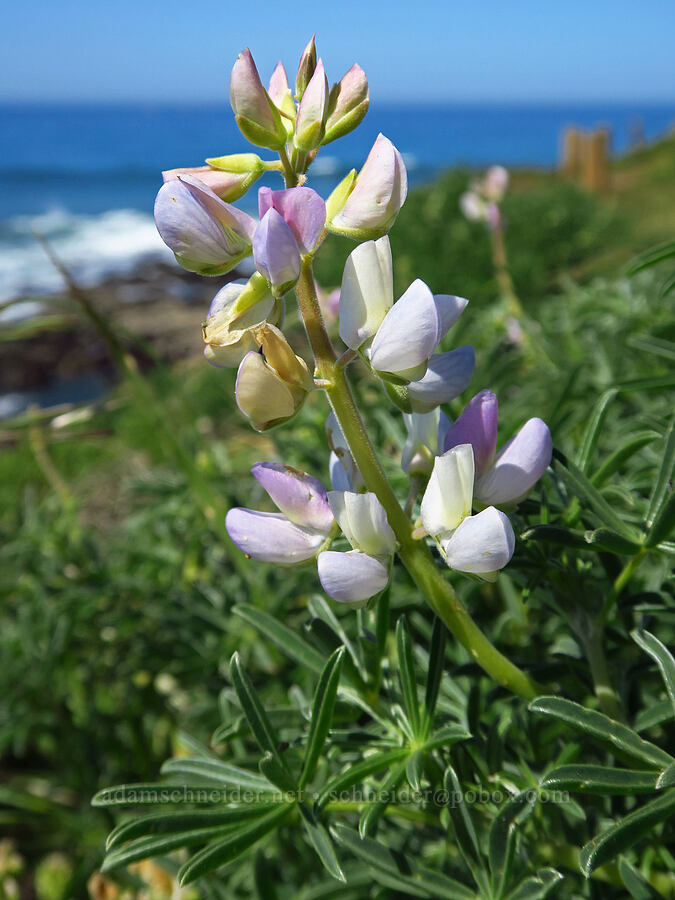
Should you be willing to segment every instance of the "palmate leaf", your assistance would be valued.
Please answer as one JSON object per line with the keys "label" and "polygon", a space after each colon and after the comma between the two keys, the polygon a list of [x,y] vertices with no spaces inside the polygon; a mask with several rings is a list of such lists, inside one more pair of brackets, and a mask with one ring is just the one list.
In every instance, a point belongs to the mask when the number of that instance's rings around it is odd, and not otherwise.
{"label": "palmate leaf", "polygon": [[344,648],[340,648],[334,652],[327,662],[321,674],[314,698],[306,749],[299,784],[300,790],[306,786],[315,772],[332,720],[344,653]]}
{"label": "palmate leaf", "polygon": [[388,774],[376,790],[376,799],[364,807],[359,823],[359,832],[362,837],[373,836],[386,809],[394,800],[396,791],[406,776],[407,760],[393,766]]}
{"label": "palmate leaf", "polygon": [[645,546],[650,547],[655,547],[662,541],[671,536],[675,527],[675,493],[671,493],[662,505],[659,511],[656,515],[647,533],[645,542]]}
{"label": "palmate leaf", "polygon": [[363,667],[363,663],[359,654],[342,626],[340,621],[334,613],[330,606],[322,595],[317,594],[310,597],[308,601],[308,606],[310,610],[315,617],[324,619],[327,623],[337,635],[348,653],[361,678],[365,680],[367,673]]}
{"label": "palmate leaf", "polygon": [[633,846],[641,839],[649,835],[653,827],[675,814],[675,789],[671,789],[621,819],[608,830],[597,836],[582,848],[579,859],[581,871],[588,877],[599,866],[607,862],[623,851]]}
{"label": "palmate leaf", "polygon": [[261,803],[254,806],[233,807],[222,810],[199,810],[180,812],[166,812],[149,814],[117,825],[110,833],[106,842],[106,849],[108,850],[137,837],[191,830],[197,828],[204,828],[216,825],[227,825],[236,824],[259,816],[272,809],[277,804]]}
{"label": "palmate leaf", "polygon": [[406,759],[410,752],[407,748],[397,748],[392,750],[375,753],[367,757],[360,762],[350,766],[342,773],[334,777],[324,785],[319,794],[316,801],[319,808],[324,807],[329,801],[339,799],[339,795],[354,786],[361,783],[366,779]]}
{"label": "palmate leaf", "polygon": [[213,839],[233,832],[238,829],[237,824],[204,827],[175,833],[141,837],[132,841],[125,846],[111,851],[106,855],[101,868],[103,872],[147,858],[160,856],[183,847],[188,847],[205,844]]}
{"label": "palmate leaf", "polygon": [[279,804],[279,805],[247,827],[236,831],[219,840],[214,841],[189,859],[179,870],[178,879],[180,887],[191,883],[209,872],[222,866],[236,858],[252,846],[259,840],[278,826],[290,813],[295,808],[295,804]]}
{"label": "palmate leaf", "polygon": [[675,761],[671,756],[652,743],[644,740],[634,731],[626,726],[594,710],[590,710],[572,701],[557,697],[544,696],[535,699],[530,705],[530,710],[553,716],[594,737],[629,756],[646,764],[652,768],[661,770]]}
{"label": "palmate leaf", "polygon": [[269,792],[274,790],[273,786],[266,778],[234,765],[218,760],[187,757],[178,757],[166,761],[161,768],[161,773],[174,776],[197,777],[211,781],[215,784],[261,792]]}
{"label": "palmate leaf", "polygon": [[331,826],[331,831],[336,841],[366,863],[374,878],[378,883],[395,891],[430,900],[476,900],[476,895],[472,890],[461,883],[447,876],[419,865],[413,860],[401,853],[394,851],[375,841],[366,837],[360,837],[354,830],[342,825]]}
{"label": "palmate leaf", "polygon": [[652,771],[619,769],[595,765],[567,765],[555,769],[547,774],[540,784],[543,789],[551,789],[570,790],[574,792],[602,795],[626,795],[650,793],[656,790],[657,786],[658,773]]}
{"label": "palmate leaf", "polygon": [[667,692],[673,707],[673,711],[675,714],[675,659],[662,642],[655,636],[649,632],[641,629],[637,629],[630,633],[634,641],[647,653],[652,657],[657,664],[666,687]]}

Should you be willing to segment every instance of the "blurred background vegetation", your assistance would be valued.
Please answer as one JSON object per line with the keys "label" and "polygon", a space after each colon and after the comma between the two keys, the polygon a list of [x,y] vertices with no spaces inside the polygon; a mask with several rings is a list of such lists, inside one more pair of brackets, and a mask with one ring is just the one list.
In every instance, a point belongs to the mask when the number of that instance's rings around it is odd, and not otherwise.
{"label": "blurred background vegetation", "polygon": [[[0,831],[13,838],[20,860],[0,843],[0,895],[11,896],[11,879],[42,900],[84,896],[86,883],[99,866],[112,815],[89,805],[94,791],[110,784],[154,778],[167,755],[189,751],[194,739],[205,743],[222,718],[217,699],[227,684],[226,660],[237,649],[267,701],[283,698],[294,684],[311,696],[307,673],[288,661],[229,609],[244,601],[275,613],[300,631],[307,619],[307,598],[317,588],[313,567],[283,571],[247,561],[234,552],[223,529],[224,512],[232,505],[265,506],[263,494],[247,472],[254,461],[278,458],[328,482],[324,398],[317,392],[290,426],[261,436],[251,431],[233,405],[234,373],[207,367],[199,353],[201,309],[193,304],[180,312],[186,353],[162,352],[162,320],[151,348],[141,346],[110,304],[105,307],[106,334],[96,330],[67,290],[27,324],[4,324],[0,339],[9,352],[19,340],[39,347],[59,316],[109,363],[112,388],[91,404],[45,411],[35,408],[0,425]],[[477,350],[477,369],[469,391],[447,411],[453,417],[474,393],[489,386],[500,398],[500,444],[531,414],[549,422],[558,451],[574,454],[594,404],[607,386],[620,386],[596,449],[598,462],[610,455],[619,442],[648,429],[661,437],[672,412],[675,326],[671,296],[662,296],[662,284],[673,273],[666,263],[629,278],[624,266],[636,254],[675,235],[675,139],[670,137],[612,163],[610,192],[595,196],[547,171],[516,171],[503,207],[511,274],[544,356],[536,358],[507,337],[485,229],[462,218],[458,202],[471,173],[456,169],[411,193],[391,234],[397,295],[417,276],[434,289],[470,297],[469,310],[452,332],[449,347],[471,342]],[[509,580],[508,572],[495,586],[457,585],[482,627],[514,657],[531,661],[562,637],[537,591]],[[397,461],[404,438],[402,417],[356,367],[356,387],[391,477],[405,491]],[[648,495],[660,447],[648,441],[607,495],[629,516],[632,490]],[[338,286],[349,243],[328,240],[316,267],[326,288]],[[416,609],[419,602],[403,576],[391,590],[392,611]],[[663,562],[653,562],[639,570],[645,592],[669,583]],[[299,347],[305,338],[289,310],[290,331]]]}

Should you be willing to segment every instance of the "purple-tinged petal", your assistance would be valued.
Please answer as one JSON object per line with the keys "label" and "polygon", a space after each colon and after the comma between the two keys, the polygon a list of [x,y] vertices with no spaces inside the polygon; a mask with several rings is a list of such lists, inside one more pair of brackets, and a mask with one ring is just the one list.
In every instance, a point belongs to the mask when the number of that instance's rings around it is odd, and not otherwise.
{"label": "purple-tinged petal", "polygon": [[319,554],[317,561],[319,578],[324,591],[334,600],[358,606],[364,605],[367,600],[383,591],[389,582],[389,559],[383,560],[356,550],[346,552],[324,551]]}
{"label": "purple-tinged petal", "polygon": [[518,432],[498,453],[493,465],[476,483],[475,497],[484,505],[506,505],[518,503],[525,497],[544,473],[550,463],[552,454],[552,441],[549,427],[539,418],[530,418]]}
{"label": "purple-tinged petal", "polygon": [[474,463],[471,445],[464,444],[451,449],[435,459],[433,469],[421,502],[420,514],[423,526],[427,533],[433,536],[439,536],[456,529],[462,520],[471,513],[474,477]]}
{"label": "purple-tinged petal", "polygon": [[215,275],[229,271],[251,251],[251,240],[257,224],[251,217],[223,201],[202,181],[192,175],[182,175],[166,182],[158,192],[154,210],[156,225],[163,240],[173,251],[178,261],[187,269],[203,274]]}
{"label": "purple-tinged petal", "polygon": [[345,466],[343,460],[335,451],[331,451],[329,458],[329,470],[331,483],[333,491],[354,491],[355,487],[350,476],[350,473]]}
{"label": "purple-tinged petal", "polygon": [[[326,419],[326,428],[328,443],[331,450],[331,477],[334,490],[343,490],[358,491],[363,485],[363,478],[353,458],[348,444],[344,436],[334,413],[332,411]],[[347,479],[346,484],[338,472],[333,472],[332,456],[336,457],[345,471]],[[339,479],[339,483],[332,479]]]}
{"label": "purple-tinged petal", "polygon": [[494,458],[497,439],[498,403],[496,395],[491,390],[483,390],[473,397],[447,433],[445,441],[445,449],[448,450],[459,444],[470,443],[473,447],[477,478],[483,475],[490,467]]}
{"label": "purple-tinged petal", "polygon": [[376,495],[370,492],[361,494],[347,491],[332,491],[328,493],[328,501],[339,526],[353,547],[375,556],[393,554],[396,544],[395,536],[388,522],[385,511]]}
{"label": "purple-tinged petal", "polygon": [[243,280],[235,280],[224,286],[215,296],[211,304],[207,318],[202,327],[204,340],[206,345],[204,353],[207,360],[212,364],[219,367],[237,367],[248,351],[259,349],[260,343],[253,333],[253,328],[267,320],[272,320],[278,316],[277,303],[269,292],[262,293],[259,300],[240,313],[237,306],[243,293],[251,285]]}
{"label": "purple-tinged petal", "polygon": [[[286,115],[294,119],[296,114],[296,109],[291,94],[285,69],[282,62],[279,61],[271,77],[268,88],[268,93],[270,98],[277,108]],[[291,122],[287,120],[288,124],[292,127]]]}
{"label": "purple-tinged petal", "polygon": [[275,209],[271,208],[264,215],[255,233],[253,240],[253,254],[256,267],[271,285],[275,296],[281,296],[293,287],[299,277],[301,265],[300,253],[293,233],[282,217]]}
{"label": "purple-tinged petal", "polygon": [[460,200],[460,207],[462,212],[467,219],[471,221],[480,221],[485,219],[487,214],[485,201],[472,190],[461,195]]}
{"label": "purple-tinged petal", "polygon": [[392,374],[405,380],[408,375],[413,380],[418,379],[425,373],[427,361],[434,351],[441,337],[440,320],[434,297],[425,283],[417,278],[385,316],[373,340],[370,350],[370,362],[374,370],[384,374]]}
{"label": "purple-tinged petal", "polygon": [[325,223],[326,209],[324,200],[312,189],[305,187],[299,187],[274,191],[267,187],[259,188],[258,200],[259,214],[261,220],[269,209],[274,208],[283,218],[293,233],[302,254],[308,253],[314,249]]}
{"label": "purple-tinged petal", "polygon": [[162,176],[164,184],[181,176],[190,175],[197,177],[221,199],[228,201],[233,201],[240,198],[246,191],[251,181],[251,173],[238,173],[222,171],[208,166],[177,168],[163,171]]}
{"label": "purple-tinged petal", "polygon": [[248,556],[260,561],[286,565],[292,565],[314,558],[325,540],[325,535],[297,525],[291,522],[281,513],[271,513],[243,508],[232,508],[227,514],[225,523],[229,536],[237,547]]}
{"label": "purple-tinged petal", "polygon": [[422,379],[410,383],[407,388],[409,401],[414,412],[428,412],[437,406],[453,399],[463,392],[469,385],[474,370],[475,358],[473,347],[466,345],[455,350],[434,354],[429,360],[426,373]]}
{"label": "purple-tinged petal", "polygon": [[453,295],[437,294],[434,298],[440,322],[440,336],[439,340],[443,338],[448,331],[457,321],[468,304],[468,300],[464,298]]}
{"label": "purple-tinged petal", "polygon": [[379,134],[365,162],[343,207],[334,217],[327,227],[333,232],[360,240],[382,236],[391,228],[407,194],[407,173],[401,154],[384,135]]}
{"label": "purple-tinged petal", "polygon": [[510,521],[504,513],[491,506],[477,514],[464,519],[450,537],[442,541],[442,546],[446,554],[448,565],[458,571],[482,575],[488,575],[502,569],[511,559],[515,545],[515,537]]}
{"label": "purple-tinged petal", "polygon": [[299,526],[308,527],[325,534],[329,533],[334,521],[333,515],[327,500],[326,490],[320,481],[305,473],[283,464],[271,462],[261,462],[254,465],[251,471],[253,475],[266,491],[277,507],[290,521]]}

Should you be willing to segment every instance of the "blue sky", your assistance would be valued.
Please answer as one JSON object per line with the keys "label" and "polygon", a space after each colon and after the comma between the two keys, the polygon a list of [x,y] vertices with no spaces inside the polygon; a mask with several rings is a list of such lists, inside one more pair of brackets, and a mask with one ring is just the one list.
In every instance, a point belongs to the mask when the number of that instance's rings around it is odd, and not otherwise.
{"label": "blue sky", "polygon": [[249,45],[265,79],[279,57],[293,73],[302,47],[314,30],[331,81],[336,80],[356,60],[368,73],[372,97],[384,101],[550,101],[637,100],[672,101],[675,97],[675,0],[591,0],[486,2],[447,0],[352,0],[303,2],[278,0],[181,0],[31,0],[30,4],[15,2],[4,6],[0,56],[0,101],[218,101],[226,96],[230,68],[239,49]]}

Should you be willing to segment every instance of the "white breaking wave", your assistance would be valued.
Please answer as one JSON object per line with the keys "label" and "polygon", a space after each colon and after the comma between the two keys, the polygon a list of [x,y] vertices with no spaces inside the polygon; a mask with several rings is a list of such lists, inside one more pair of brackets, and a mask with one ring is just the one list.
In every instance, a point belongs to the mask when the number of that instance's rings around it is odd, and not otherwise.
{"label": "white breaking wave", "polygon": [[34,235],[35,230],[48,240],[55,252],[79,283],[90,287],[109,275],[129,273],[143,260],[155,259],[172,260],[174,256],[158,235],[151,215],[131,209],[111,210],[98,215],[74,215],[58,208],[37,216],[19,216],[0,224],[0,301],[55,293],[63,290],[63,279],[46,256],[45,251]]}

